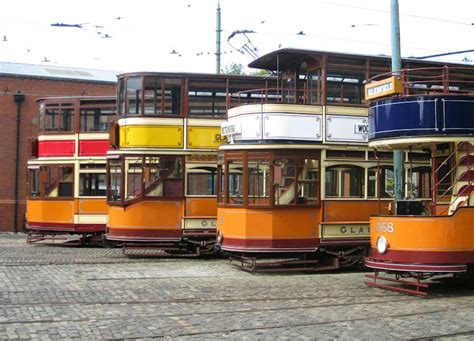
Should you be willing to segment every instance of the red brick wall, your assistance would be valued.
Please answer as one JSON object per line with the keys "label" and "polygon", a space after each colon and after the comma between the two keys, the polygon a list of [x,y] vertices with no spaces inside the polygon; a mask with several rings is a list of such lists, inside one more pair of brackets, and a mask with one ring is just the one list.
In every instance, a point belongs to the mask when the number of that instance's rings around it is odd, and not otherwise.
{"label": "red brick wall", "polygon": [[38,128],[37,107],[36,99],[44,97],[85,95],[89,96],[116,95],[116,87],[114,83],[99,83],[20,77],[0,76],[0,231],[13,231],[14,221],[14,195],[16,140],[16,121],[17,105],[14,100],[14,94],[20,91],[25,95],[25,101],[21,104],[20,131],[20,143],[19,150],[20,154],[18,192],[19,203],[17,221],[18,230],[23,231],[26,200],[26,163],[28,156],[28,139],[37,135]]}

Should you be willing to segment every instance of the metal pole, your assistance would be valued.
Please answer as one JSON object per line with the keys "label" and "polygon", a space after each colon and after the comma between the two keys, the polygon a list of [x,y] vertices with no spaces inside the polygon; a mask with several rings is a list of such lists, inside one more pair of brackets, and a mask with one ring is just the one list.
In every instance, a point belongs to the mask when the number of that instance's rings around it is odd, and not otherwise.
{"label": "metal pole", "polygon": [[216,74],[220,74],[221,66],[221,59],[220,61],[221,55],[221,12],[220,3],[218,0],[218,4],[216,16]]}
{"label": "metal pole", "polygon": [[[391,37],[392,59],[392,73],[395,75],[400,75],[401,63],[400,40],[399,10],[398,0],[391,0]],[[395,200],[398,201],[404,199],[404,154],[402,150],[396,150],[393,152],[394,172],[394,180]]]}

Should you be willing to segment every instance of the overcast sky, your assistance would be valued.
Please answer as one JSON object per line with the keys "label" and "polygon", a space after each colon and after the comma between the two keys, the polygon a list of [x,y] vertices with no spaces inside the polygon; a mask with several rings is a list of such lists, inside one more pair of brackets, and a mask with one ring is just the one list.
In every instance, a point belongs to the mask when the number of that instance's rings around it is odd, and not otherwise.
{"label": "overcast sky", "polygon": [[[19,0],[3,1],[0,13],[0,61],[36,64],[43,64],[122,71],[168,71],[215,72],[216,30],[216,14],[217,0],[113,0]],[[222,19],[222,69],[233,61],[245,65],[252,61],[251,55],[238,52],[244,44],[260,56],[282,47],[291,47],[364,54],[390,54],[390,0],[220,0]],[[402,56],[424,56],[441,53],[474,49],[474,0],[400,0],[401,47]],[[436,59],[456,62],[474,60],[474,52]],[[246,35],[239,33],[227,41],[233,31],[254,31]],[[78,25],[73,27],[55,26],[51,24]]]}

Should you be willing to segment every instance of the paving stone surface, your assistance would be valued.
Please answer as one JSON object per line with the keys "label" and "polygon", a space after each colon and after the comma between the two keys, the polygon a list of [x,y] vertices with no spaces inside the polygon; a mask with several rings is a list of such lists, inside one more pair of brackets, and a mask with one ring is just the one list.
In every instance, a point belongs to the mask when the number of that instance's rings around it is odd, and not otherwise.
{"label": "paving stone surface", "polygon": [[27,245],[25,235],[0,234],[0,339],[50,340],[69,339],[193,339],[242,339],[246,340],[301,339],[389,340],[394,339],[449,339],[474,340],[474,287],[440,283],[433,284],[428,298],[419,298],[368,287],[363,284],[363,272],[347,271],[313,274],[251,274],[231,266],[226,259],[128,258],[115,248],[85,248],[38,245]]}

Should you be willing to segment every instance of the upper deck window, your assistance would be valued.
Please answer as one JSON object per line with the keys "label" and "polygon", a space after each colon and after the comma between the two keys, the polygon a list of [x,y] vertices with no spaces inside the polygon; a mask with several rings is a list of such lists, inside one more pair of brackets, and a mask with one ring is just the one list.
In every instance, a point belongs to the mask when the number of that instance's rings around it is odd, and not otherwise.
{"label": "upper deck window", "polygon": [[126,94],[127,98],[126,100],[127,106],[126,111],[127,109],[126,115],[136,115],[140,114],[141,101],[142,77],[132,77],[127,79],[126,85],[127,87]]}
{"label": "upper deck window", "polygon": [[155,77],[145,77],[144,83],[145,91],[144,114],[154,116],[181,116],[182,88],[182,80],[180,79],[163,78]]}
{"label": "upper deck window", "polygon": [[40,131],[53,132],[72,132],[74,128],[74,103],[48,103],[40,106]]}
{"label": "upper deck window", "polygon": [[188,92],[188,112],[190,117],[225,117],[227,106],[227,95],[225,89],[203,88],[190,86]]}
{"label": "upper deck window", "polygon": [[107,132],[110,121],[115,117],[115,107],[95,106],[88,108],[81,108],[80,113],[80,130],[84,132]]}

